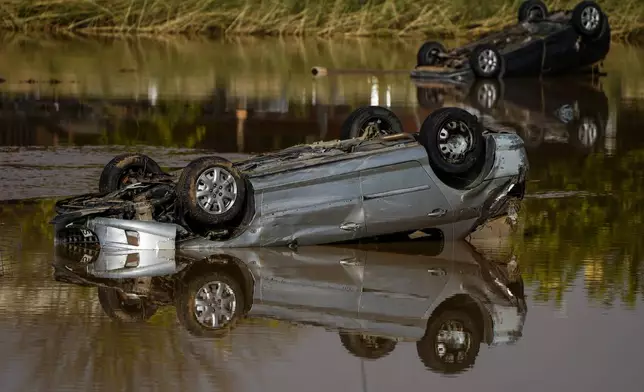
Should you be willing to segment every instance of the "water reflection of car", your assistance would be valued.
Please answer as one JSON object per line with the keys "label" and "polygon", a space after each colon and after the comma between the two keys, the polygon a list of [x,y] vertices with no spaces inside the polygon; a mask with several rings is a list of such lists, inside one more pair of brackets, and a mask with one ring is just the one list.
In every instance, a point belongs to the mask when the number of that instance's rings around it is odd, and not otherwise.
{"label": "water reflection of car", "polygon": [[434,110],[441,107],[445,104],[463,108],[478,116],[484,124],[493,125],[502,129],[514,129],[520,134],[528,149],[535,149],[543,144],[566,143],[583,152],[594,152],[602,143],[608,123],[609,111],[608,99],[596,77],[557,77],[559,78],[539,79],[518,78],[501,80],[480,79],[470,83],[458,84],[416,83],[419,104],[426,109]]}
{"label": "water reflection of car", "polygon": [[522,3],[518,11],[518,23],[496,32],[490,33],[466,45],[448,50],[439,42],[431,41],[423,43],[417,54],[417,67],[411,72],[412,78],[423,78],[453,80],[462,80],[474,77],[481,78],[496,78],[504,76],[530,76],[561,73],[593,66],[603,60],[609,51],[611,38],[608,18],[594,1],[581,1],[571,10],[554,10],[550,12],[541,0],[527,0]]}
{"label": "water reflection of car", "polygon": [[[446,242],[434,239],[419,239],[402,243],[373,243],[369,245],[339,247],[323,246],[291,248],[239,248],[215,251],[197,250],[179,250],[174,261],[161,257],[157,272],[150,271],[151,262],[142,270],[123,254],[117,257],[104,250],[92,252],[68,246],[58,247],[55,280],[75,284],[99,286],[99,302],[108,316],[120,322],[144,321],[153,316],[159,306],[170,305],[175,307],[178,321],[192,335],[204,337],[223,337],[243,318],[272,318],[301,324],[320,326],[339,332],[340,342],[351,354],[368,359],[379,359],[391,353],[399,342],[415,342],[419,358],[431,370],[448,373],[460,372],[472,366],[482,343],[490,345],[514,343],[521,337],[526,311],[523,284],[516,264],[501,265],[489,262],[466,242]],[[169,266],[175,266],[175,272],[168,274]]]}

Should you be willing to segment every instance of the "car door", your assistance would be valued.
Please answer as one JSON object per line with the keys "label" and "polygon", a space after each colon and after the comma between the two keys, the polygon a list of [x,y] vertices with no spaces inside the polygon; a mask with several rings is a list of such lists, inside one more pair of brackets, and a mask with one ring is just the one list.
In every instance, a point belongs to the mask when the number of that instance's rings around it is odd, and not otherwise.
{"label": "car door", "polygon": [[360,172],[354,168],[360,163],[352,160],[347,160],[321,165],[306,167],[305,169],[288,171],[275,176],[277,180],[267,180],[274,183],[267,186],[262,190],[261,217],[263,229],[261,235],[261,244],[265,246],[284,241],[296,241],[300,245],[307,245],[317,243],[328,243],[351,240],[360,234],[364,229],[364,214],[362,208],[362,195],[360,189]]}
{"label": "car door", "polygon": [[360,180],[363,197],[363,205],[367,235],[385,234],[425,228],[444,223],[450,218],[450,206],[446,198],[429,176],[420,162],[415,159],[361,171]]}
{"label": "car door", "polygon": [[425,327],[424,315],[441,294],[447,283],[454,264],[451,258],[379,252],[374,251],[367,254],[362,287],[362,293],[360,297],[358,317],[362,327],[367,330],[413,337],[420,337],[424,333]]}
{"label": "car door", "polygon": [[281,250],[263,251],[259,275],[259,298],[252,310],[253,314],[305,322],[310,322],[334,327],[355,329],[357,326],[356,317],[361,284],[360,275],[345,268],[345,264],[363,266],[362,253],[357,250],[328,247],[303,247],[294,252],[285,247]]}
{"label": "car door", "polygon": [[579,63],[579,43],[577,42],[580,37],[576,31],[571,27],[551,35],[545,38],[545,51],[543,73],[557,72],[562,69],[566,69],[570,67],[576,67]]}

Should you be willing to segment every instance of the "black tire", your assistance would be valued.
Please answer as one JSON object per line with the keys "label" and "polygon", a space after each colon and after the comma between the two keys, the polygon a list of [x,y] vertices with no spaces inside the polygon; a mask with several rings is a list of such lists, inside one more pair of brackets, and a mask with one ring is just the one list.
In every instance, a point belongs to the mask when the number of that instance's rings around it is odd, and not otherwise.
{"label": "black tire", "polygon": [[[383,136],[397,134],[404,132],[402,123],[398,117],[392,112],[384,107],[376,106],[369,106],[357,109],[346,119],[342,125],[340,135],[340,140],[345,140],[360,137],[364,137],[367,139]],[[374,126],[377,128],[372,128]]]}
{"label": "black tire", "polygon": [[446,52],[445,47],[441,43],[434,41],[429,41],[422,44],[417,53],[417,66],[432,66],[437,64],[438,59],[437,54]]}
{"label": "black tire", "polygon": [[[463,109],[457,108],[442,108],[433,112],[426,118],[421,127],[418,139],[427,151],[430,163],[433,169],[441,173],[453,175],[464,175],[471,171],[484,157],[484,142],[482,134],[482,127],[477,118]],[[468,149],[462,153],[460,159],[446,157],[442,151],[449,153],[445,144],[441,145],[440,140],[448,140],[455,136],[464,136],[468,142]],[[440,132],[446,127],[452,128],[455,132],[451,135],[446,128],[447,136]],[[458,130],[453,126],[459,126]]]}
{"label": "black tire", "polygon": [[[438,372],[448,374],[460,373],[473,365],[478,354],[480,348],[482,332],[477,327],[470,314],[465,310],[449,310],[443,312],[434,318],[430,318],[426,332],[423,338],[417,342],[417,354],[424,365],[429,369]],[[440,357],[437,339],[440,330],[443,324],[448,322],[455,322],[462,327],[463,331],[469,334],[469,346],[464,350],[457,349],[455,353],[451,353],[446,350],[443,358]],[[448,359],[450,354],[453,356],[453,363]],[[464,357],[458,357],[462,353]]]}
{"label": "black tire", "polygon": [[525,21],[535,22],[540,21],[544,19],[548,16],[548,10],[546,5],[543,1],[539,0],[525,0],[520,6],[518,10],[518,22],[521,23]]}
{"label": "black tire", "polygon": [[[582,1],[575,6],[572,12],[571,22],[576,31],[581,35],[588,37],[597,37],[603,32],[603,24],[606,23],[605,16],[597,3],[593,1]],[[592,20],[586,21],[587,16],[592,16]]]}
{"label": "black tire", "polygon": [[107,316],[116,321],[127,323],[135,323],[144,322],[151,318],[157,311],[157,306],[144,299],[128,299],[118,290],[114,288],[98,287],[98,295],[99,303]]}
{"label": "black tire", "polygon": [[[229,221],[235,218],[242,210],[245,202],[246,192],[246,185],[244,179],[237,169],[234,168],[232,163],[224,158],[213,156],[210,156],[197,159],[191,162],[184,168],[176,185],[176,190],[179,204],[182,212],[186,214],[197,223],[202,225],[209,226],[221,224]],[[227,183],[222,191],[228,187],[228,191],[236,190],[236,197],[227,199],[229,204],[226,204],[226,200],[222,198],[224,211],[220,212],[215,211],[207,212],[200,204],[200,199],[197,195],[201,175],[207,171],[217,168],[226,173],[226,177],[231,176],[233,181]],[[219,192],[217,196],[222,197],[223,192]],[[202,196],[209,197],[212,195]],[[200,184],[205,186],[205,183]]]}
{"label": "black tire", "polygon": [[369,359],[373,360],[382,358],[390,354],[395,349],[397,341],[386,338],[352,333],[340,332],[339,334],[342,345],[347,351],[358,358]]}
{"label": "black tire", "polygon": [[[202,337],[219,338],[228,334],[235,326],[244,312],[246,300],[240,283],[231,276],[219,271],[196,275],[194,275],[184,283],[179,283],[176,293],[175,299],[176,313],[179,323],[192,335]],[[234,298],[235,307],[227,309],[233,314],[228,321],[217,327],[207,326],[201,323],[197,318],[196,313],[199,312],[195,304],[195,301],[201,288],[212,282],[227,285]],[[230,299],[230,293],[226,296]]]}
{"label": "black tire", "polygon": [[481,44],[474,48],[470,55],[469,63],[476,76],[483,78],[493,78],[499,76],[503,67],[503,58],[499,51],[494,45],[488,44]]}
{"label": "black tire", "polygon": [[105,193],[114,192],[132,183],[137,182],[152,174],[163,174],[164,172],[154,160],[146,155],[134,153],[126,153],[114,157],[104,168],[99,179],[99,193]]}

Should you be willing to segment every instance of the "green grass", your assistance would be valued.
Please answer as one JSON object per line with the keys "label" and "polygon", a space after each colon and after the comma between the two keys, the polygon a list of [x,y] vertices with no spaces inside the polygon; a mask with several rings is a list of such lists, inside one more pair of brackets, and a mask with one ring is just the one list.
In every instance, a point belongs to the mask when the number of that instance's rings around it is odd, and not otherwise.
{"label": "green grass", "polygon": [[[0,19],[4,29],[24,31],[65,31],[90,34],[113,34],[136,33],[142,34],[214,33],[232,35],[356,35],[360,36],[397,35],[435,35],[460,37],[480,34],[515,22],[519,0],[437,0],[431,1],[397,0],[100,0],[5,0],[0,3]],[[598,2],[609,15],[614,37],[627,38],[644,32],[644,3],[640,0],[604,0]],[[550,9],[571,8],[577,0],[546,0]]]}

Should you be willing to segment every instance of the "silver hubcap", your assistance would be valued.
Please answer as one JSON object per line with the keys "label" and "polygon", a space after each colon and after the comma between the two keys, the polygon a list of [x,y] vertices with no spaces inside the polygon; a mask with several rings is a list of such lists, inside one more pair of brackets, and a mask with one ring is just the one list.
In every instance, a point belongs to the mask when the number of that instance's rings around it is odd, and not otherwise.
{"label": "silver hubcap", "polygon": [[598,130],[596,125],[594,121],[590,119],[584,118],[578,130],[578,139],[583,146],[587,147],[591,147],[595,144],[597,137]]}
{"label": "silver hubcap", "polygon": [[593,6],[589,6],[584,8],[581,15],[581,22],[583,26],[586,30],[591,31],[595,30],[598,26],[600,21],[600,14],[597,8]]}
{"label": "silver hubcap", "polygon": [[478,90],[478,100],[480,105],[488,109],[492,107],[496,101],[497,97],[497,91],[494,85],[488,83],[484,83]]}
{"label": "silver hubcap", "polygon": [[234,292],[228,284],[218,281],[214,281],[206,284],[199,289],[195,298],[194,303],[195,307],[194,314],[198,322],[202,325],[209,328],[224,328],[232,319],[236,309],[236,297]]}
{"label": "silver hubcap", "polygon": [[498,59],[496,54],[493,50],[489,49],[485,49],[479,54],[478,58],[478,62],[481,70],[487,74],[491,73],[491,72],[495,71],[498,65]]}
{"label": "silver hubcap", "polygon": [[217,215],[222,214],[231,209],[235,202],[237,197],[237,186],[233,176],[226,169],[219,167],[214,167],[208,169],[201,174],[197,181],[196,198],[200,207],[209,214]]}
{"label": "silver hubcap", "polygon": [[444,361],[448,363],[458,363],[463,361],[466,357],[471,345],[471,333],[464,331],[464,327],[463,324],[457,321],[446,321],[441,327],[436,337],[435,350],[437,355]]}
{"label": "silver hubcap", "polygon": [[463,161],[466,153],[469,151],[472,141],[472,132],[466,124],[460,121],[450,121],[439,131],[438,139],[439,151],[441,152],[441,156],[448,162],[457,164]]}

